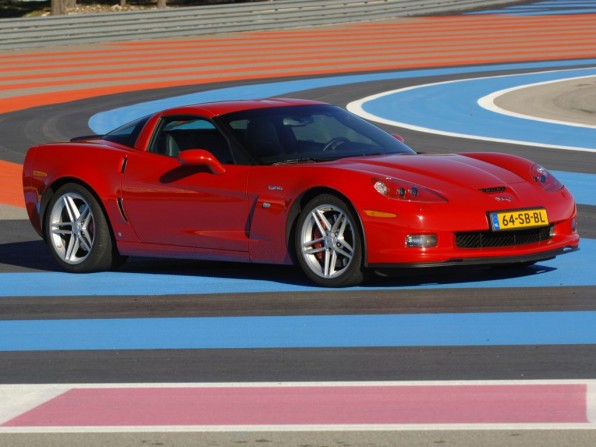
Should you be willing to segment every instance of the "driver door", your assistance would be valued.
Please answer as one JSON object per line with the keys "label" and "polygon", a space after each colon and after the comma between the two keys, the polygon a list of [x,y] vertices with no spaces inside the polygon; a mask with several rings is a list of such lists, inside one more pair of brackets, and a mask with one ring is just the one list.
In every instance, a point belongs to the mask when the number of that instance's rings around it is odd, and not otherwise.
{"label": "driver door", "polygon": [[[249,167],[230,164],[231,156],[227,141],[209,120],[197,116],[162,117],[147,151],[140,151],[129,156],[123,175],[122,186],[123,208],[140,240],[144,243],[193,248],[210,252],[216,251],[233,259],[245,257],[248,251],[248,224],[249,206],[246,189]],[[225,167],[224,173],[214,173],[207,165],[193,166],[182,165],[177,157],[178,152],[198,148],[209,150]]]}

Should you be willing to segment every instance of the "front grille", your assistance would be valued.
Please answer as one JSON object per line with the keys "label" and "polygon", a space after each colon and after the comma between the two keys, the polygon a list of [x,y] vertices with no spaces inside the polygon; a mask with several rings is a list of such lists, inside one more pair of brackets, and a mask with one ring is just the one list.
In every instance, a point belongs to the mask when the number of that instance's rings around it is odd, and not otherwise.
{"label": "front grille", "polygon": [[456,233],[456,246],[460,248],[488,248],[516,246],[540,242],[550,239],[550,227],[544,227],[532,229],[518,230],[495,232],[490,231],[472,232],[464,232]]}

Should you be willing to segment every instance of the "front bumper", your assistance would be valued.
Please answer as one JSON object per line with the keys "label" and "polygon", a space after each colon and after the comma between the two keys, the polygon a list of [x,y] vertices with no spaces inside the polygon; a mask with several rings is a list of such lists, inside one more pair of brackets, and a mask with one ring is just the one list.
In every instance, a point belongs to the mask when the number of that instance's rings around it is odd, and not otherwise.
{"label": "front bumper", "polygon": [[557,256],[579,250],[579,246],[575,245],[536,253],[529,253],[517,255],[499,256],[494,256],[455,258],[451,258],[444,261],[389,263],[368,264],[368,267],[374,269],[420,268],[446,267],[453,266],[485,266],[500,265],[523,264],[532,263],[552,259]]}

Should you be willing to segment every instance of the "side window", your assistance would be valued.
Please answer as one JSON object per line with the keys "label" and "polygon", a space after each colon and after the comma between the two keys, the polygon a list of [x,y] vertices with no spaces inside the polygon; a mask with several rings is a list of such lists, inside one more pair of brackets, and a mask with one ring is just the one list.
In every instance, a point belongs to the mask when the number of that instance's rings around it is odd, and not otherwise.
{"label": "side window", "polygon": [[103,136],[103,139],[125,145],[129,147],[133,147],[139,134],[149,118],[149,115],[141,118],[130,123],[124,125],[118,128]]}
{"label": "side window", "polygon": [[179,116],[175,117],[164,117],[158,125],[156,133],[153,138],[150,146],[149,151],[173,157],[177,157],[180,151],[191,149],[203,149],[212,153],[220,162],[228,164],[232,163],[232,159],[229,146],[227,140],[216,128],[212,122],[203,118],[188,116],[183,117]]}

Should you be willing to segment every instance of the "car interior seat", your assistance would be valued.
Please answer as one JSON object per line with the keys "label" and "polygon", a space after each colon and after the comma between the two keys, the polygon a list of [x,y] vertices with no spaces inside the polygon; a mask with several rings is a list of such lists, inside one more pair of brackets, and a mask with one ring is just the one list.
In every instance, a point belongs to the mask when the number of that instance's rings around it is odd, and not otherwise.
{"label": "car interior seat", "polygon": [[278,155],[284,152],[275,124],[268,119],[258,118],[250,121],[247,127],[246,136],[247,149],[249,150],[252,156],[259,160]]}

